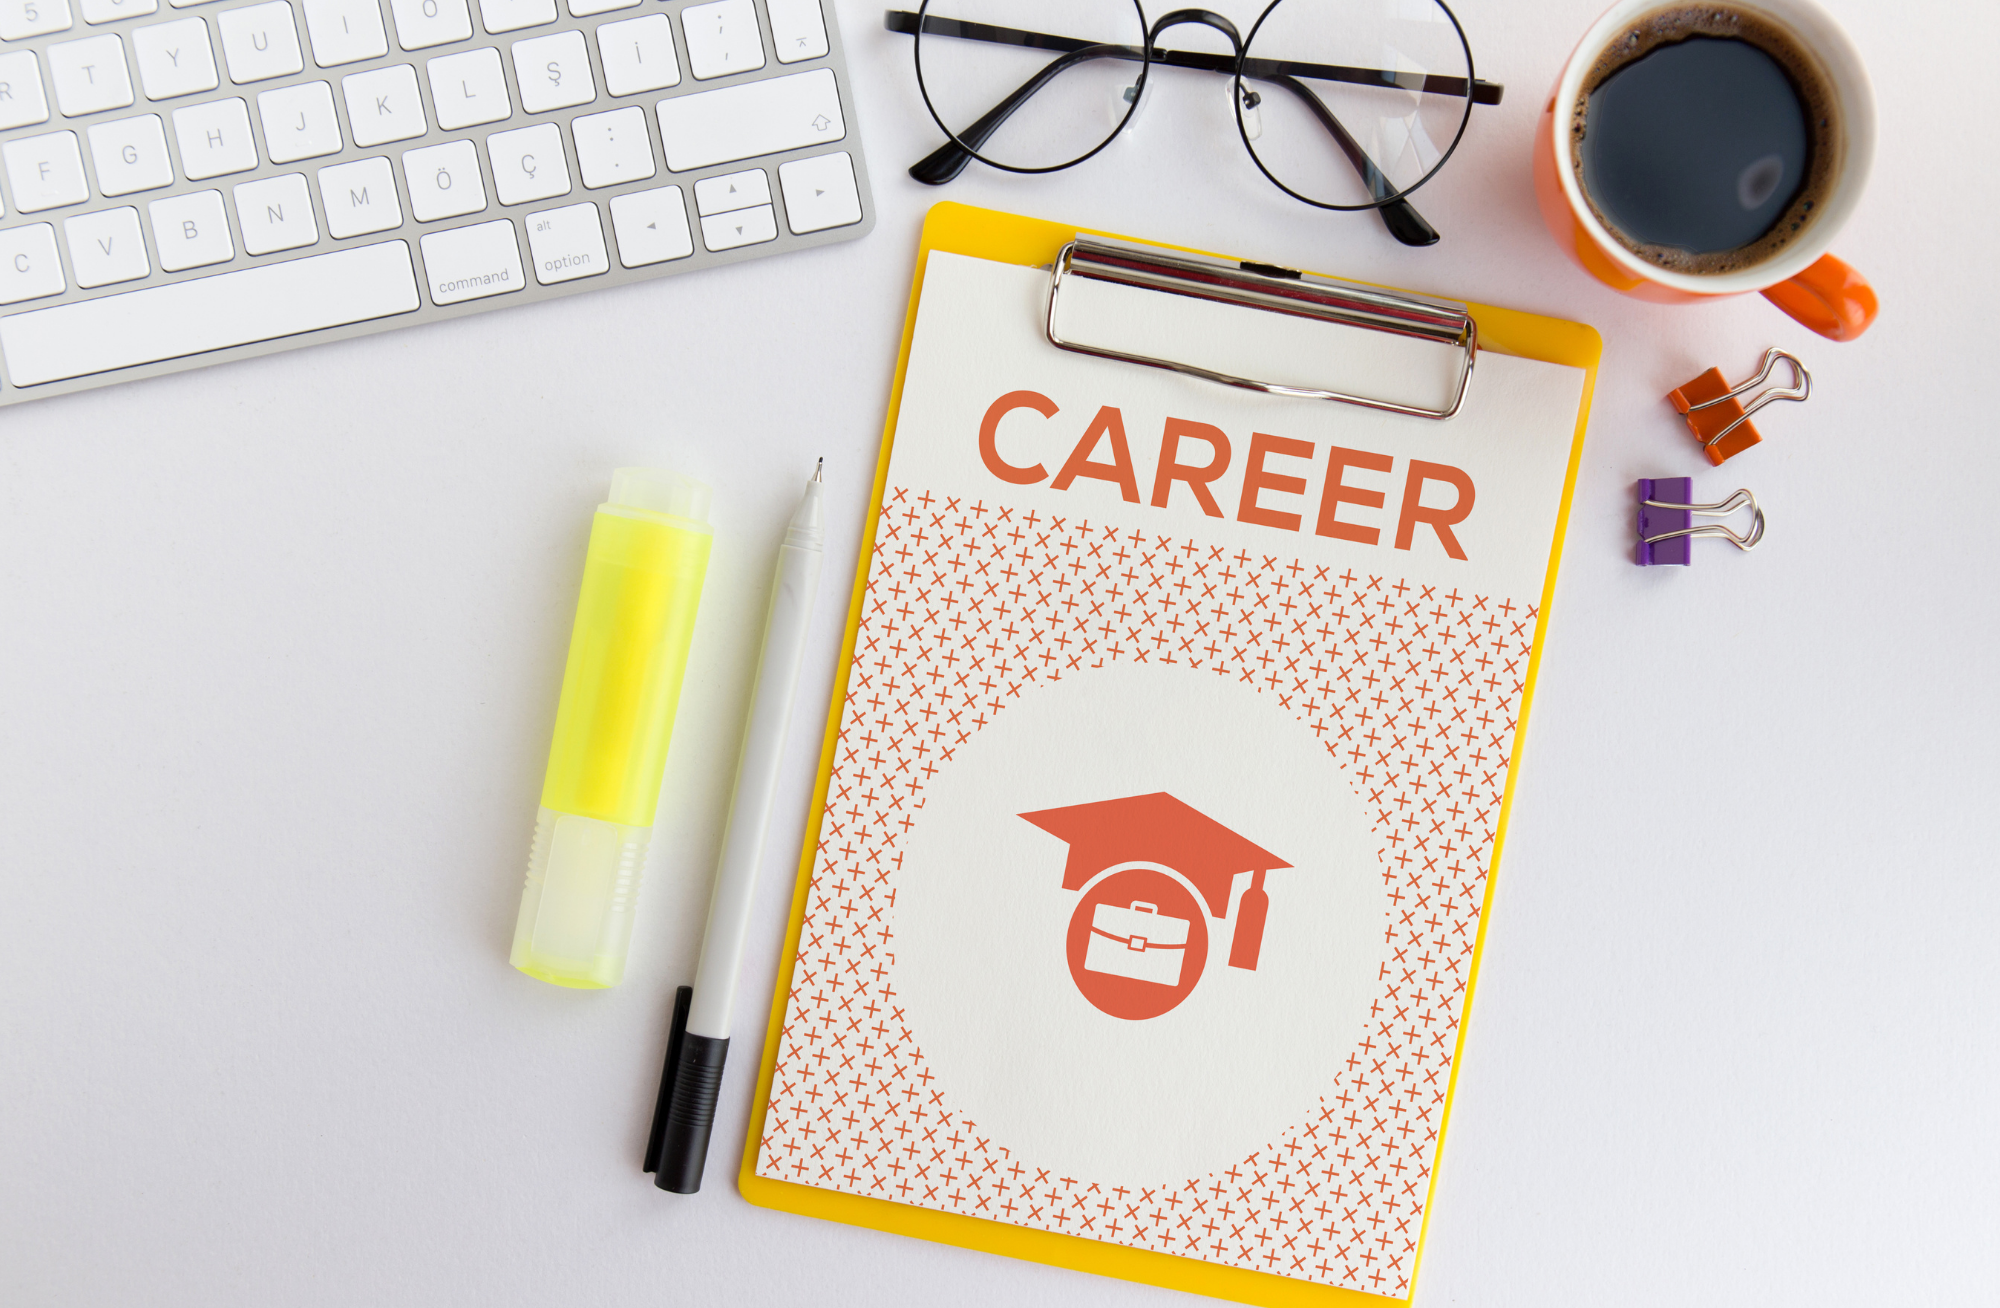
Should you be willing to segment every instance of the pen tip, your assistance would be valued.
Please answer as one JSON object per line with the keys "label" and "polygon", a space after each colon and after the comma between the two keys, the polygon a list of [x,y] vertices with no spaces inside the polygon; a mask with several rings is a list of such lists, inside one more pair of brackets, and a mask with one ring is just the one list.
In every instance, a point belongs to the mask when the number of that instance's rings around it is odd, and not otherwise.
{"label": "pen tip", "polygon": [[823,482],[823,475],[824,458],[820,457],[817,462],[815,472],[811,480],[815,482]]}

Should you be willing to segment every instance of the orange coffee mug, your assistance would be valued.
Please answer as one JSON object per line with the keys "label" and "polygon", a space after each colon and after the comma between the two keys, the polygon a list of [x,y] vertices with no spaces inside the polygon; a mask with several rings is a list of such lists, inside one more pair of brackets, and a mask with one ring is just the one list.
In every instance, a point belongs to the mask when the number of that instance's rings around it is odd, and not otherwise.
{"label": "orange coffee mug", "polygon": [[1652,17],[1691,7],[1660,0],[1620,0],[1587,31],[1564,67],[1537,125],[1533,168],[1538,201],[1548,230],[1585,271],[1617,291],[1657,303],[1689,303],[1757,291],[1801,324],[1832,340],[1852,340],[1866,330],[1878,311],[1874,291],[1860,274],[1827,251],[1861,196],[1874,151],[1875,117],[1871,86],[1852,43],[1830,17],[1807,0],[1722,0],[1714,8],[1737,12],[1777,25],[1812,62],[1838,107],[1837,156],[1825,199],[1798,238],[1750,268],[1721,273],[1692,273],[1668,269],[1639,256],[1608,231],[1586,198],[1573,159],[1569,131],[1557,131],[1558,114],[1566,125],[1589,74],[1603,52]]}

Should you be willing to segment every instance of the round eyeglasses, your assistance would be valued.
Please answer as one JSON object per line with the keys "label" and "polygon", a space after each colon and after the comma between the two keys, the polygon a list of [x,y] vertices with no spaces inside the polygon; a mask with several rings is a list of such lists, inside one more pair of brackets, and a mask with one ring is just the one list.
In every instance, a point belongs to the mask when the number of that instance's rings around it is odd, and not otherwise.
{"label": "round eyeglasses", "polygon": [[[924,0],[916,11],[889,11],[888,30],[912,35],[919,91],[948,143],[909,169],[914,179],[937,186],[956,178],[973,159],[1013,173],[1047,173],[1079,164],[1105,148],[1140,112],[1155,64],[1228,75],[1238,131],[1255,164],[1273,184],[1300,201],[1329,210],[1376,210],[1395,239],[1413,247],[1434,244],[1439,235],[1405,199],[1440,170],[1462,140],[1474,104],[1499,104],[1504,88],[1476,78],[1464,31],[1444,0],[1270,0],[1244,36],[1229,17],[1207,9],[1175,9],[1149,24],[1139,0]],[[1161,34],[1184,25],[1208,26],[1228,39],[1230,54],[1165,48]]]}

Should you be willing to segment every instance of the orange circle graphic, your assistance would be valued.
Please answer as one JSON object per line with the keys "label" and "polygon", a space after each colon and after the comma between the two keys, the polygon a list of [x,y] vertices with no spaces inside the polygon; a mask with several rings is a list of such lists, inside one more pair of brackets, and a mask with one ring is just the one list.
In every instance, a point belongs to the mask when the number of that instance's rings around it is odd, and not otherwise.
{"label": "orange circle graphic", "polygon": [[1171,1011],[1189,995],[1203,973],[1208,953],[1208,933],[1203,906],[1178,880],[1157,868],[1138,866],[1118,870],[1097,882],[1083,894],[1071,919],[1066,940],[1068,967],[1079,992],[1097,1009],[1116,1018],[1142,1021]]}

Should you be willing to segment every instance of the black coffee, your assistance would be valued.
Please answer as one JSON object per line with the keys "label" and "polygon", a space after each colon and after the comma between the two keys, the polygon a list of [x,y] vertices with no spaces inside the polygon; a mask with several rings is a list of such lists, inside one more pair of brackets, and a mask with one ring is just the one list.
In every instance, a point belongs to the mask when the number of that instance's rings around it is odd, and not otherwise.
{"label": "black coffee", "polygon": [[1789,37],[1762,20],[1738,11],[1710,7],[1666,9],[1643,18],[1606,48],[1594,67],[1572,119],[1573,156],[1586,195],[1597,216],[1629,249],[1659,266],[1690,273],[1730,273],[1772,257],[1808,225],[1830,186],[1835,149],[1832,101],[1810,61]]}

